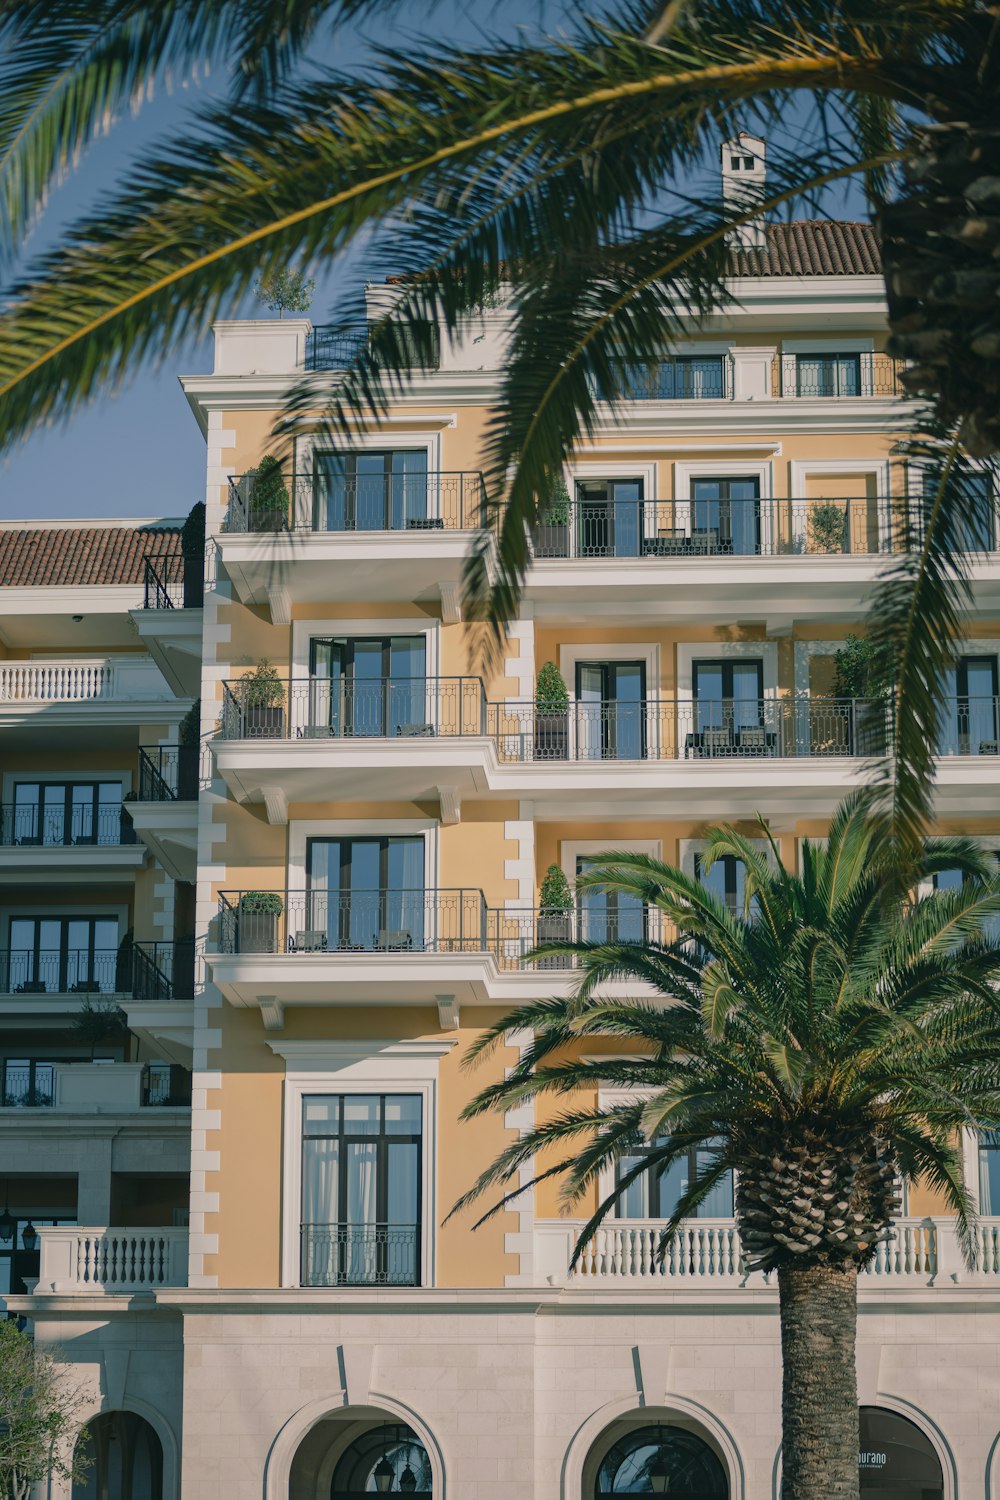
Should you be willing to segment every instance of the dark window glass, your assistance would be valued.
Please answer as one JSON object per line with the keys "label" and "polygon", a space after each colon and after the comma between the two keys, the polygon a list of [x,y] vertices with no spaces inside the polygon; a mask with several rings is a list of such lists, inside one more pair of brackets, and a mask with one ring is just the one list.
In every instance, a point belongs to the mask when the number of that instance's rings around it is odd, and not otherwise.
{"label": "dark window glass", "polygon": [[[616,1208],[616,1217],[632,1219],[666,1219],[673,1215],[679,1202],[697,1176],[707,1168],[713,1157],[712,1142],[704,1147],[694,1148],[683,1156],[672,1161],[664,1171],[651,1168],[626,1186]],[[697,1210],[697,1218],[730,1218],[734,1214],[733,1175],[728,1171]],[[656,1147],[647,1145],[620,1159],[616,1168],[617,1183],[621,1183],[631,1170],[650,1157]]]}
{"label": "dark window glass", "polygon": [[646,683],[644,662],[578,663],[576,670],[576,711],[577,757],[584,759],[640,759],[644,757],[646,746]]}
{"label": "dark window glass", "polygon": [[942,691],[939,754],[955,755],[998,754],[997,712],[998,677],[996,655],[973,656],[962,656],[946,673]]}
{"label": "dark window glass", "polygon": [[760,514],[759,481],[756,477],[740,478],[699,478],[692,481],[692,545],[694,550],[709,554],[754,555],[760,552]]}
{"label": "dark window glass", "polygon": [[399,530],[427,521],[428,513],[427,450],[386,450],[341,454],[317,453],[314,458],[314,529],[336,531]]}
{"label": "dark window glass", "polygon": [[358,737],[396,736],[423,724],[427,716],[426,693],[426,637],[422,635],[369,638],[317,638],[311,642],[309,728],[328,730],[331,734]]}
{"label": "dark window glass", "polygon": [[13,790],[13,801],[9,812],[10,824],[5,831],[4,842],[19,845],[44,845],[61,846],[95,844],[119,844],[121,840],[122,787],[120,782],[39,782],[30,780],[16,783]]}
{"label": "dark window glass", "polygon": [[795,360],[796,394],[800,396],[830,397],[839,396],[858,396],[862,394],[861,369],[861,354],[818,354],[796,354]]}
{"label": "dark window glass", "polygon": [[577,553],[582,557],[639,556],[643,529],[644,497],[642,479],[615,479],[578,481],[576,486],[577,536]]}
{"label": "dark window glass", "polygon": [[119,930],[117,920],[112,918],[79,916],[28,917],[10,918],[7,983],[9,992],[112,993],[116,988]]}
{"label": "dark window glass", "polygon": [[600,1464],[596,1486],[596,1500],[609,1496],[666,1493],[681,1500],[728,1500],[728,1483],[720,1460],[704,1440],[689,1430],[663,1425],[637,1428],[615,1443]]}
{"label": "dark window glass", "polygon": [[424,841],[419,837],[376,837],[313,839],[308,842],[308,926],[311,932],[322,932],[329,949],[397,951],[403,949],[420,950],[425,942]]}
{"label": "dark window glass", "polygon": [[[578,891],[577,899],[580,941],[600,943],[640,943],[645,941],[647,933],[647,913],[641,901],[630,893],[593,888]],[[595,860],[583,857],[577,857],[577,875],[594,866]]]}

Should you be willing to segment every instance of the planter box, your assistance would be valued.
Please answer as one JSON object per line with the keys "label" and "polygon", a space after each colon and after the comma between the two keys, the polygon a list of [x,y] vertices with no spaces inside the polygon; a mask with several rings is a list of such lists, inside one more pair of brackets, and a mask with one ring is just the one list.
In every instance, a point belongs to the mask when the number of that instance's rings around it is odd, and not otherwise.
{"label": "planter box", "polygon": [[248,739],[269,738],[282,738],[284,734],[285,711],[283,707],[260,707],[248,706],[243,709],[244,725],[244,737]]}
{"label": "planter box", "polygon": [[564,558],[569,556],[569,525],[565,524],[542,523],[537,528],[534,539],[534,548],[535,556],[541,558]]}
{"label": "planter box", "polygon": [[275,954],[278,948],[278,913],[246,911],[241,909],[239,916],[239,953],[244,954]]}
{"label": "planter box", "polygon": [[[567,942],[573,939],[573,926],[571,912],[539,915],[537,926],[537,942],[539,946],[552,942]],[[561,969],[567,967],[567,959],[561,956],[552,956],[536,960],[535,967],[540,970]]]}
{"label": "planter box", "polygon": [[568,756],[568,715],[564,713],[540,713],[535,714],[534,731],[534,760],[565,760]]}

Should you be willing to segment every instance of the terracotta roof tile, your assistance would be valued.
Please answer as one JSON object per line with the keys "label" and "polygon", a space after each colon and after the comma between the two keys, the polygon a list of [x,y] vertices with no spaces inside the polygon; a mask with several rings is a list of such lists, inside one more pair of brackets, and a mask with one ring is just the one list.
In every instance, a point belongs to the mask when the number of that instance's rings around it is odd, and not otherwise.
{"label": "terracotta roof tile", "polygon": [[144,558],[160,559],[160,571],[170,582],[180,577],[180,528],[151,525],[112,527],[43,527],[0,530],[0,587],[29,586],[90,586],[142,584],[144,577]]}
{"label": "terracotta roof tile", "polygon": [[767,224],[766,247],[759,250],[735,248],[730,254],[731,274],[747,276],[838,276],[877,275],[881,273],[881,260],[877,238],[873,226],[867,223],[817,220]]}

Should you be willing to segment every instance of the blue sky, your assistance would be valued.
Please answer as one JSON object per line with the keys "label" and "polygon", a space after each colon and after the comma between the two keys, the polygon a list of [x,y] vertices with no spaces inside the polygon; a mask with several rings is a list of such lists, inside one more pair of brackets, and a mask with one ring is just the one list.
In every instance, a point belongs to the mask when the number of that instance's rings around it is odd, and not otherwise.
{"label": "blue sky", "polygon": [[[205,337],[182,348],[163,368],[138,370],[113,397],[104,390],[67,425],[43,429],[0,460],[0,519],[78,516],[182,516],[204,493],[204,443],[178,383],[178,374],[209,371],[212,361],[210,329]],[[112,190],[131,161],[160,138],[180,130],[188,113],[225,92],[222,74],[169,91],[162,88],[137,117],[126,114],[110,134],[90,148],[78,171],[57,192],[27,248],[31,254],[53,244],[62,228]],[[560,10],[557,0],[446,0],[431,9],[415,0],[405,0],[391,20],[344,32],[322,45],[321,60],[346,69],[362,66],[370,59],[372,44],[405,46],[420,34],[476,45],[486,32],[512,39],[519,30],[558,29]],[[333,313],[347,265],[333,262],[319,274],[311,316],[320,322]],[[858,190],[850,189],[825,205],[829,213],[861,217],[864,208]],[[261,308],[250,306],[247,313],[266,315]]]}

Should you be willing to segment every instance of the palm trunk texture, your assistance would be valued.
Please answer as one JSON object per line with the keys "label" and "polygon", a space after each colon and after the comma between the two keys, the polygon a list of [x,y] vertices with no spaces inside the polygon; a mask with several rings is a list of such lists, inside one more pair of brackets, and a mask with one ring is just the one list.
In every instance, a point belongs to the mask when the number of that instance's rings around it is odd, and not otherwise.
{"label": "palm trunk texture", "polygon": [[782,1500],[859,1500],[859,1425],[856,1370],[857,1272],[824,1266],[805,1268],[782,1266],[778,1273],[783,1365],[782,1419],[783,1429]]}

